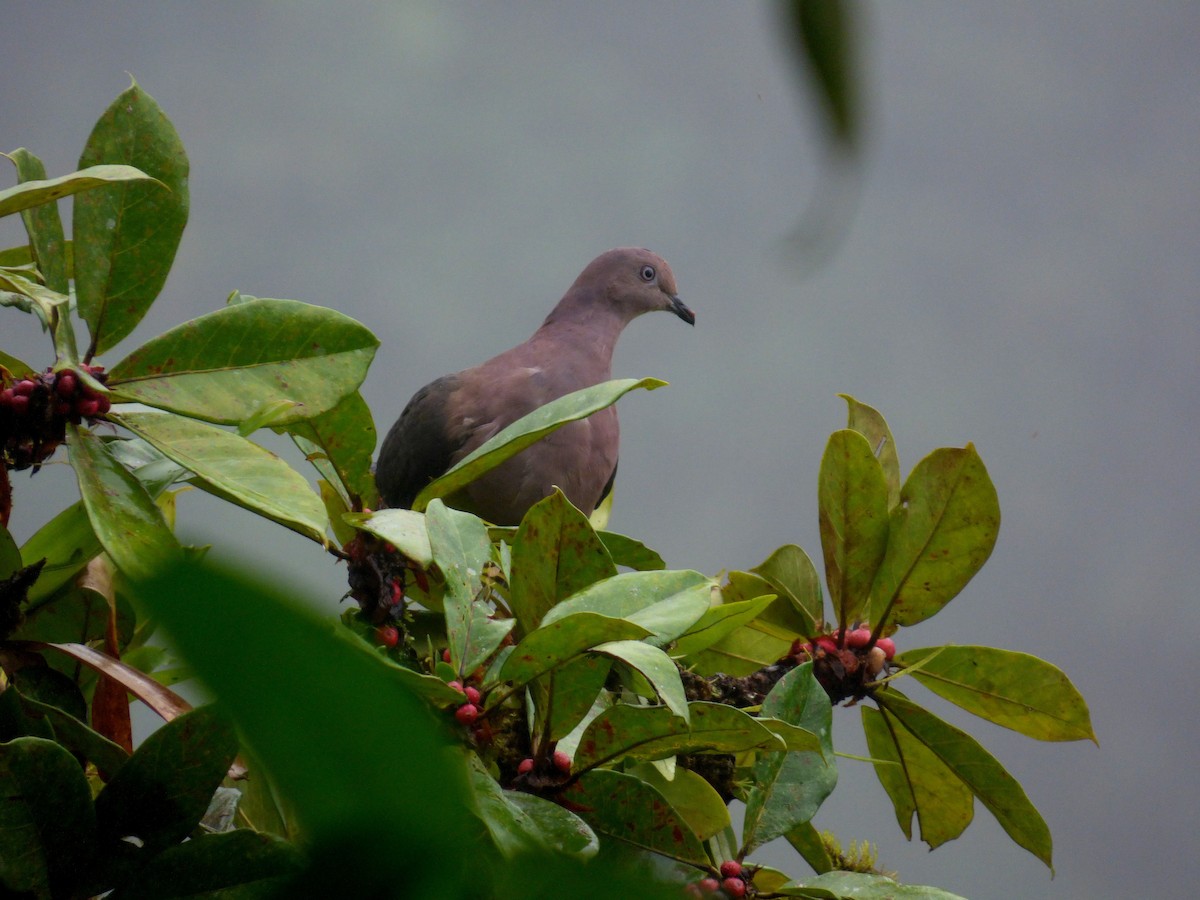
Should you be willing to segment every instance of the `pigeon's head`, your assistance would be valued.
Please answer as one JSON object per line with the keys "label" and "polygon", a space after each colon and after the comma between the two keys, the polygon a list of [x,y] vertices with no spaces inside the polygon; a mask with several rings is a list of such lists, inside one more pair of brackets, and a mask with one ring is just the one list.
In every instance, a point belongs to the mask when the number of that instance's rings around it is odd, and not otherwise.
{"label": "pigeon's head", "polygon": [[598,299],[615,307],[623,313],[626,321],[644,313],[661,310],[670,311],[687,323],[695,325],[695,314],[679,299],[674,275],[668,263],[658,255],[642,248],[618,248],[600,255],[587,266],[576,281],[576,286],[585,285],[600,289]]}

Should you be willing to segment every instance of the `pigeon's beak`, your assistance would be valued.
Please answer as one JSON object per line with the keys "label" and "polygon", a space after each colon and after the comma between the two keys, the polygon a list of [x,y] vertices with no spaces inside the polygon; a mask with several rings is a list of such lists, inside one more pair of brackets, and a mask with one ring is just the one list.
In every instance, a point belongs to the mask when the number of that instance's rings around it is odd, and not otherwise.
{"label": "pigeon's beak", "polygon": [[690,325],[695,325],[695,313],[677,296],[671,295],[669,298],[669,304],[667,308],[681,319]]}

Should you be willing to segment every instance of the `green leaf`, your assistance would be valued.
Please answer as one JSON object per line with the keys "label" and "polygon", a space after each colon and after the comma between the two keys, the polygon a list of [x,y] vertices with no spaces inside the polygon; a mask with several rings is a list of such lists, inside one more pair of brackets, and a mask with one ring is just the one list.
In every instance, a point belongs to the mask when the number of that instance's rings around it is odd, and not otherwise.
{"label": "green leaf", "polygon": [[834,869],[834,863],[820,834],[810,821],[796,825],[783,836],[787,841],[818,874],[828,872]]}
{"label": "green leaf", "polygon": [[643,626],[653,632],[655,644],[661,645],[679,636],[695,624],[708,609],[714,581],[698,572],[686,570],[621,573],[594,583],[575,593],[545,614],[542,622],[549,623],[582,611],[589,611],[624,618]]}
{"label": "green leaf", "polygon": [[762,614],[776,599],[771,594],[751,600],[729,602],[710,608],[683,634],[679,636],[671,650],[672,655],[679,657],[688,657],[712,646]]}
{"label": "green leaf", "polygon": [[[466,873],[451,865],[473,841],[468,835],[466,774],[461,763],[446,752],[441,727],[426,705],[396,682],[388,664],[361,641],[336,640],[340,625],[328,621],[289,591],[206,565],[182,565],[136,587],[138,599],[159,619],[176,649],[236,721],[240,732],[293,808],[305,833],[323,865],[337,865],[343,887],[351,896],[362,878],[381,885],[401,870],[414,894],[437,889],[455,897],[465,890]],[[380,836],[385,836],[389,852],[380,853]]]}
{"label": "green leaf", "polygon": [[610,770],[596,769],[585,773],[564,795],[570,802],[583,811],[581,815],[596,831],[638,848],[703,867],[711,865],[703,844],[685,820],[657,790],[638,778]]}
{"label": "green leaf", "polygon": [[66,295],[52,290],[32,279],[34,273],[19,274],[10,270],[0,270],[0,306],[12,306],[37,315],[44,329],[51,333],[59,363],[76,364],[78,359],[74,333],[69,315],[70,298]]}
{"label": "green leaf", "polygon": [[375,507],[378,499],[371,470],[371,462],[377,438],[374,422],[369,409],[358,390],[343,397],[335,407],[315,417],[290,424],[283,429],[291,435],[295,443],[324,478],[339,490],[348,507]]}
{"label": "green leaf", "polygon": [[811,662],[792,670],[775,685],[762,704],[762,713],[817,734],[822,752],[812,751],[760,753],[754,767],[753,785],[747,797],[743,833],[743,845],[746,852],[784,835],[800,824],[809,821],[836,784],[838,775],[831,742],[832,709],[828,696],[813,675]]}
{"label": "green leaf", "polygon": [[653,390],[666,385],[663,381],[653,378],[612,380],[568,394],[540,407],[505,428],[424,488],[414,502],[413,508],[421,512],[434,499],[453,494],[485,473],[548,434],[570,422],[579,420],[611,405],[631,390],[638,388]]}
{"label": "green leaf", "polygon": [[392,544],[398,551],[426,570],[434,561],[424,514],[402,509],[384,509],[369,513],[348,513],[343,516],[344,520],[354,526]]}
{"label": "green leaf", "polygon": [[[45,285],[52,290],[64,294],[69,291],[66,242],[57,203],[47,202],[22,211],[22,217],[29,239],[33,259]],[[46,185],[46,173],[44,165],[39,158],[23,147],[7,155],[16,167],[19,182],[24,185],[41,182]],[[4,204],[0,198],[0,208]]]}
{"label": "green leaf", "polygon": [[57,707],[22,695],[21,703],[27,715],[42,717],[51,726],[56,741],[68,750],[91,762],[102,772],[113,774],[129,759],[129,754],[121,747],[87,726],[83,721]]}
{"label": "green leaf", "polygon": [[889,528],[886,484],[882,468],[864,436],[845,428],[831,435],[821,462],[819,486],[819,525],[830,598],[839,625],[848,629],[858,622],[867,605],[872,582],[887,549]]}
{"label": "green leaf", "polygon": [[0,580],[6,579],[23,567],[21,553],[10,533],[6,527],[0,524]]}
{"label": "green leaf", "polygon": [[21,376],[34,373],[35,369],[30,365],[21,360],[0,350],[0,366],[8,370],[10,374],[17,376]]}
{"label": "green leaf", "polygon": [[903,486],[900,505],[892,513],[887,552],[874,580],[870,612],[873,627],[910,626],[934,615],[958,593],[988,559],[996,540],[1000,523],[1000,511],[996,492],[981,459],[971,444],[964,449],[944,448],[934,451],[917,465]]}
{"label": "green leaf", "polygon": [[815,567],[806,552],[798,546],[789,544],[779,547],[764,562],[749,571],[765,579],[779,596],[786,597],[800,615],[805,627],[804,636],[811,636],[820,630],[819,625],[823,620],[823,600],[820,578]]}
{"label": "green leaf", "polygon": [[768,595],[774,598],[756,618],[690,659],[695,670],[701,674],[714,674],[718,672],[740,677],[777,661],[788,653],[794,638],[807,635],[810,619],[799,611],[787,597],[777,595],[772,585],[760,575],[735,571],[728,574],[728,583],[721,588],[723,602],[728,604],[758,599]]}
{"label": "green leaf", "polygon": [[172,720],[149,736],[96,797],[97,832],[101,840],[112,843],[135,835],[152,854],[180,841],[194,830],[237,753],[238,741],[232,725],[210,706],[196,709]]}
{"label": "green leaf", "polygon": [[[543,618],[559,600],[616,573],[616,568],[605,547],[591,527],[585,515],[571,504],[560,490],[556,489],[553,493],[532,506],[523,518],[512,545],[512,563],[510,605],[524,634],[534,630],[543,622]],[[622,615],[615,611],[604,611],[610,615]]]}
{"label": "green leaf", "polygon": [[630,768],[629,773],[645,782],[667,800],[676,815],[683,819],[691,831],[701,840],[707,840],[731,825],[729,810],[721,796],[703,777],[692,771],[676,766],[673,779],[669,780],[654,766],[647,763],[641,763]]}
{"label": "green leaf", "polygon": [[130,412],[109,416],[112,420],[148,442],[164,455],[195,474],[198,486],[213,494],[279,523],[321,544],[325,544],[328,521],[324,506],[305,478],[272,453],[239,435],[185,417],[155,412],[141,413]]}
{"label": "green leaf", "polygon": [[24,737],[0,745],[0,874],[0,884],[14,894],[28,893],[38,898],[68,897],[90,863],[94,847],[95,819],[90,790],[80,766],[68,751],[53,741],[34,737]]}
{"label": "green leaf", "polygon": [[960,836],[973,819],[973,801],[971,792],[942,760],[887,713],[863,705],[861,715],[867,745],[877,777],[892,802],[898,824],[908,839],[912,840],[912,819],[915,812],[919,821],[921,838],[933,849]]}
{"label": "green leaf", "polygon": [[907,651],[895,661],[900,666],[921,666],[911,672],[919,682],[947,700],[994,723],[1036,739],[1050,741],[1096,740],[1086,701],[1062,671],[1048,662],[1028,654],[989,647],[952,645]]}
{"label": "green leaf", "polygon": [[598,536],[608,551],[615,565],[640,571],[659,570],[666,568],[665,560],[659,554],[641,542],[627,536],[607,531],[598,531]]}
{"label": "green leaf", "polygon": [[123,398],[218,424],[237,424],[258,412],[265,404],[280,400],[295,402],[291,415],[276,424],[313,418],[333,408],[360,386],[379,342],[361,323],[332,310],[290,300],[259,299],[220,309],[180,325],[151,340],[111,368],[108,386]]}
{"label": "green leaf", "polygon": [[203,834],[184,843],[167,849],[155,857],[137,872],[131,883],[110,895],[111,900],[195,900],[202,898],[229,900],[247,900],[284,895],[283,891],[302,868],[304,857],[296,846],[274,837],[247,830],[236,830],[218,834]]}
{"label": "green leaf", "polygon": [[798,56],[806,63],[810,81],[818,93],[828,134],[847,151],[853,151],[858,144],[861,128],[861,107],[854,5],[844,0],[824,0],[818,3],[793,0],[784,7],[788,15],[787,31],[796,46]]}
{"label": "green leaf", "polygon": [[1013,840],[1052,868],[1052,841],[1048,827],[1017,781],[972,737],[910,701],[894,689],[875,694],[882,710],[897,722],[951,770],[989,810]]}
{"label": "green leaf", "polygon": [[160,510],[138,479],[111,456],[100,439],[89,430],[78,426],[68,426],[67,437],[71,464],[75,471],[89,521],[101,545],[122,572],[131,577],[146,577],[159,567],[179,558],[181,548],[166,523]]}
{"label": "green leaf", "polygon": [[882,415],[875,409],[847,394],[838,394],[848,403],[848,427],[864,436],[872,448],[883,469],[888,491],[888,507],[891,511],[900,501],[900,471],[897,447],[890,429]]}
{"label": "green leaf", "polygon": [[802,889],[822,892],[793,894],[785,890],[785,896],[853,898],[853,900],[967,900],[965,898],[936,887],[900,884],[887,876],[845,871],[833,871],[797,883]]}
{"label": "green leaf", "polygon": [[[157,179],[129,165],[96,165],[49,180],[36,179],[26,180],[12,188],[0,190],[0,216],[5,216],[50,203],[60,198],[106,185],[130,182],[153,182]],[[23,166],[30,166],[36,158],[22,147],[10,154],[0,154],[12,160],[20,172]]]}
{"label": "green leaf", "polygon": [[[686,721],[689,717],[689,707],[678,669],[670,658],[661,650],[639,640],[615,640],[594,647],[595,652],[608,656],[628,666],[644,677],[671,711]],[[587,613],[580,613],[576,615],[592,615]]]}
{"label": "green leaf", "polygon": [[499,677],[501,681],[510,681],[518,685],[525,684],[540,675],[566,663],[583,653],[612,641],[636,641],[651,634],[647,629],[626,620],[589,612],[581,612],[538,628],[526,635],[516,646],[501,670]]}

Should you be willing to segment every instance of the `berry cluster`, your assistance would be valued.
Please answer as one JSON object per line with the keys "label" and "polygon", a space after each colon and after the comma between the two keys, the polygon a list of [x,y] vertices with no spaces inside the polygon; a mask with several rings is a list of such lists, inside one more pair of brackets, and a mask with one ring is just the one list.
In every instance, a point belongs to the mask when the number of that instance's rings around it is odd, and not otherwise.
{"label": "berry cluster", "polygon": [[[572,764],[572,759],[565,751],[555,750],[551,757],[551,764],[554,770],[561,775],[569,775]],[[518,775],[523,776],[528,775],[535,770],[536,764],[533,758],[527,757],[520,762],[517,769]]]}
{"label": "berry cluster", "polygon": [[[6,468],[19,470],[41,465],[64,440],[67,422],[78,424],[84,419],[92,421],[107,414],[111,406],[108,396],[95,390],[84,381],[79,372],[69,369],[58,371],[48,369],[42,373],[14,380],[6,370],[0,370],[0,449]],[[106,377],[101,366],[82,365],[81,369],[94,379],[103,383]]]}
{"label": "berry cluster", "polygon": [[808,641],[798,639],[793,642],[788,658],[798,665],[813,660],[815,675],[834,703],[849,698],[861,699],[869,691],[870,685],[894,657],[896,650],[894,640],[885,636],[873,641],[871,628],[856,627],[829,634],[819,635]]}
{"label": "berry cluster", "polygon": [[720,879],[710,876],[693,883],[688,884],[685,890],[688,897],[700,900],[725,900],[725,898],[743,898],[749,895],[748,873],[737,860],[727,860],[719,866]]}

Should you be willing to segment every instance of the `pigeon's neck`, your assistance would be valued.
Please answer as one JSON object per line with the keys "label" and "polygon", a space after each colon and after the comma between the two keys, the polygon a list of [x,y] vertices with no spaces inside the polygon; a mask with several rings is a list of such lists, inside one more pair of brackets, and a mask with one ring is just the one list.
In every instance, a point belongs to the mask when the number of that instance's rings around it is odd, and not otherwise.
{"label": "pigeon's neck", "polygon": [[538,342],[549,342],[558,346],[561,351],[591,359],[602,368],[604,377],[608,375],[615,345],[629,318],[610,304],[590,298],[568,293],[549,315],[531,339]]}

